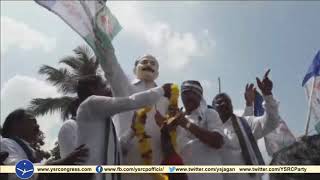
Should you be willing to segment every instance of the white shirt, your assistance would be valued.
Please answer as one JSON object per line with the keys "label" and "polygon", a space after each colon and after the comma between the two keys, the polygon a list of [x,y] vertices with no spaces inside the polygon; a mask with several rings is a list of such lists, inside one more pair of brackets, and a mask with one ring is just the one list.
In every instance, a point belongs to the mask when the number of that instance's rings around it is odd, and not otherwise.
{"label": "white shirt", "polygon": [[[0,141],[0,151],[4,151],[9,153],[9,155],[4,162],[5,165],[14,165],[19,162],[19,161],[24,159],[28,159],[27,155],[26,154],[20,145],[13,140],[8,138],[1,138]],[[9,174],[8,176],[8,180],[21,180],[14,174]],[[29,179],[33,180],[36,180],[37,178],[37,174],[33,174],[33,176]],[[27,142],[21,139],[32,151],[33,149],[29,146],[31,145]]]}
{"label": "white shirt", "polygon": [[[221,150],[213,148],[208,145],[203,143],[190,132],[182,127],[177,127],[177,141],[178,149],[180,149],[180,153],[185,165],[222,165]],[[210,109],[206,107],[199,107],[190,114],[185,117],[192,123],[200,127],[210,131],[220,133],[223,137],[223,133],[220,128],[222,124],[222,122],[218,114],[214,109]],[[222,174],[192,174],[188,174],[188,178],[192,180],[211,180],[213,179],[218,180],[222,180]]]}
{"label": "white shirt", "polygon": [[[118,62],[116,57],[113,52],[109,52],[107,60],[102,60],[100,63],[103,70],[104,70],[106,79],[110,82],[111,88],[114,96],[118,97],[122,97],[130,95],[136,92],[140,92],[149,89],[144,81],[140,80],[136,80],[132,83],[131,83]],[[131,127],[134,111],[130,111],[132,112],[127,112],[118,114],[113,118],[114,124],[116,128],[117,134],[120,139],[122,149],[124,153],[122,164],[134,165],[138,164],[143,165],[143,160],[141,157],[140,152],[138,146],[138,141],[130,127]],[[167,109],[169,102],[166,98],[160,98],[150,112],[147,113],[147,117],[145,127],[146,133],[151,136],[152,156],[153,164],[160,164],[162,160],[161,144],[160,135],[160,128],[156,123],[154,117],[156,110],[162,114],[166,114]],[[140,175],[124,174],[123,179],[133,180],[138,179],[143,179],[148,180],[154,177],[144,174]],[[154,88],[157,84],[153,82]]]}
{"label": "white shirt", "polygon": [[[264,96],[265,103],[264,105],[265,111],[265,115],[258,117],[250,116],[244,117],[247,121],[252,131],[254,138],[257,140],[265,136],[277,127],[280,120],[278,109],[278,104],[271,94],[270,96]],[[238,138],[234,130],[231,119],[228,119],[222,126],[223,131],[225,139],[225,143],[223,147],[222,155],[223,165],[245,165],[244,160],[241,152],[241,148],[239,143]],[[249,180],[260,179],[262,174],[258,174],[255,176],[250,176],[247,174],[224,174],[224,180]],[[237,120],[244,135],[244,138],[248,148],[250,154],[254,164],[258,164],[257,159],[254,155],[253,149],[252,149],[248,138],[243,128],[243,126],[238,117]]]}
{"label": "white shirt", "polygon": [[60,157],[63,158],[64,158],[74,150],[77,146],[77,128],[78,130],[77,124],[75,120],[69,119],[70,120],[66,120],[62,125],[58,134],[58,141],[60,153]]}
{"label": "white shirt", "polygon": [[[88,165],[92,165],[103,164],[106,154],[107,158],[107,165],[113,165],[116,160],[115,153],[116,148],[119,148],[115,131],[112,131],[113,123],[112,121],[106,121],[114,114],[139,108],[150,105],[158,101],[161,96],[165,93],[162,87],[158,87],[139,93],[137,93],[129,97],[112,97],[92,96],[86,99],[79,107],[77,112],[78,134],[78,141],[77,145],[85,144],[89,149],[89,156],[85,164]],[[106,178],[111,180],[111,174],[104,174],[109,177]],[[100,179],[103,177],[99,175],[95,179]],[[105,143],[107,143],[107,149],[105,149]],[[106,126],[109,126],[109,130],[106,129]],[[109,139],[105,139],[107,135]]]}

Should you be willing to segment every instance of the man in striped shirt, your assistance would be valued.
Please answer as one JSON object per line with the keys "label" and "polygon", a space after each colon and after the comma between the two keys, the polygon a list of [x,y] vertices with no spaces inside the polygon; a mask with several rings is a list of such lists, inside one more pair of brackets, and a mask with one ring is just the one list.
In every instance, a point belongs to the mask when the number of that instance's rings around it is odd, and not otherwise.
{"label": "man in striped shirt", "polygon": [[[77,144],[86,144],[89,149],[89,157],[84,163],[88,165],[116,165],[120,164],[120,148],[114,125],[110,117],[118,113],[135,109],[154,104],[163,96],[168,97],[170,96],[170,88],[171,84],[166,84],[163,86],[150,89],[150,90],[134,94],[128,97],[111,97],[111,92],[107,89],[105,84],[99,76],[89,76],[79,80],[78,86],[78,96],[82,102],[79,107],[77,112],[78,136],[78,140]],[[96,174],[94,179],[98,180],[102,180],[106,179],[111,180],[116,180],[120,179],[120,174]],[[131,122],[131,119],[127,120]]]}

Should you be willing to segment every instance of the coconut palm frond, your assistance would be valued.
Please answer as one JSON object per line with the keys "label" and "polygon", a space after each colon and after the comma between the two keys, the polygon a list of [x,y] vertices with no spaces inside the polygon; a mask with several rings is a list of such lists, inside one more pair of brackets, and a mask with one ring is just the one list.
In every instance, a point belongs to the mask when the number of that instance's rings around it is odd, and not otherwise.
{"label": "coconut palm frond", "polygon": [[74,93],[76,92],[77,76],[73,74],[72,74],[65,68],[63,68],[57,69],[47,65],[44,65],[40,68],[39,73],[40,74],[45,75],[48,77],[45,79],[55,86],[59,87],[58,88],[58,91],[63,93],[66,94],[70,93]]}
{"label": "coconut palm frond", "polygon": [[99,63],[96,59],[93,52],[91,50],[88,46],[78,46],[78,47],[74,49],[74,53],[77,55],[72,57],[72,56],[62,60],[64,64],[66,64],[71,67],[72,67],[73,71],[74,74],[79,77],[90,75],[94,75],[97,74],[97,70],[99,65]]}
{"label": "coconut palm frond", "polygon": [[85,63],[89,61],[93,56],[93,54],[91,50],[88,46],[82,45],[80,46],[79,46],[73,50],[75,54],[76,54],[78,59],[79,59]]}
{"label": "coconut palm frond", "polygon": [[58,62],[66,65],[70,67],[71,68],[73,69],[71,70],[79,70],[80,68],[83,64],[83,62],[76,57],[74,56],[67,56],[63,58],[61,58],[63,59]]}
{"label": "coconut palm frond", "polygon": [[32,100],[28,108],[28,110],[30,110],[36,115],[45,115],[49,113],[51,114],[55,112],[60,112],[62,117],[62,119],[67,119],[66,114],[71,115],[70,106],[75,100],[77,98],[72,97],[64,96],[63,97],[51,98],[36,98]]}
{"label": "coconut palm frond", "polygon": [[93,75],[99,74],[97,72],[99,66],[99,62],[94,59],[96,58],[91,58],[88,62],[84,63],[83,66],[82,65],[77,73],[78,76],[82,76]]}
{"label": "coconut palm frond", "polygon": [[64,120],[72,116],[74,117],[78,106],[80,101],[73,97],[68,97],[67,95],[76,93],[77,81],[80,77],[91,75],[96,75],[100,74],[98,71],[99,63],[96,59],[90,47],[86,46],[79,46],[72,51],[76,54],[75,55],[67,56],[61,59],[58,63],[68,66],[63,68],[55,68],[47,65],[43,65],[39,70],[39,74],[46,76],[46,80],[58,89],[58,91],[63,93],[66,96],[54,98],[37,98],[33,99],[30,103],[29,110],[33,111],[37,115],[43,115],[48,113],[52,113],[57,111],[60,112],[62,119]]}

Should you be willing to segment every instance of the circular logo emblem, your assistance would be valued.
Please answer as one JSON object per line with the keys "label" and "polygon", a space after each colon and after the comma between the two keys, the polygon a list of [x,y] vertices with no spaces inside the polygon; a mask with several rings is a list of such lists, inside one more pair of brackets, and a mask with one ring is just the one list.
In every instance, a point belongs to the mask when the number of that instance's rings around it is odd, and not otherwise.
{"label": "circular logo emblem", "polygon": [[103,171],[103,167],[101,166],[97,166],[96,168],[96,172],[99,173],[101,173]]}
{"label": "circular logo emblem", "polygon": [[34,171],[34,167],[32,162],[28,160],[22,160],[18,162],[15,167],[16,176],[20,178],[21,179],[28,179],[33,176]]}

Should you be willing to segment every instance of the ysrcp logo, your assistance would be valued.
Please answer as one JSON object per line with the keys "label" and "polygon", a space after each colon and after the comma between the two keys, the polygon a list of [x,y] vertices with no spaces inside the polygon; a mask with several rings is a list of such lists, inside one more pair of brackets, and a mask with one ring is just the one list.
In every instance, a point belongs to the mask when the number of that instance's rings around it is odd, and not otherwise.
{"label": "ysrcp logo", "polygon": [[34,171],[34,167],[31,161],[27,160],[22,160],[18,162],[15,167],[16,176],[20,178],[21,179],[28,179],[33,176]]}

